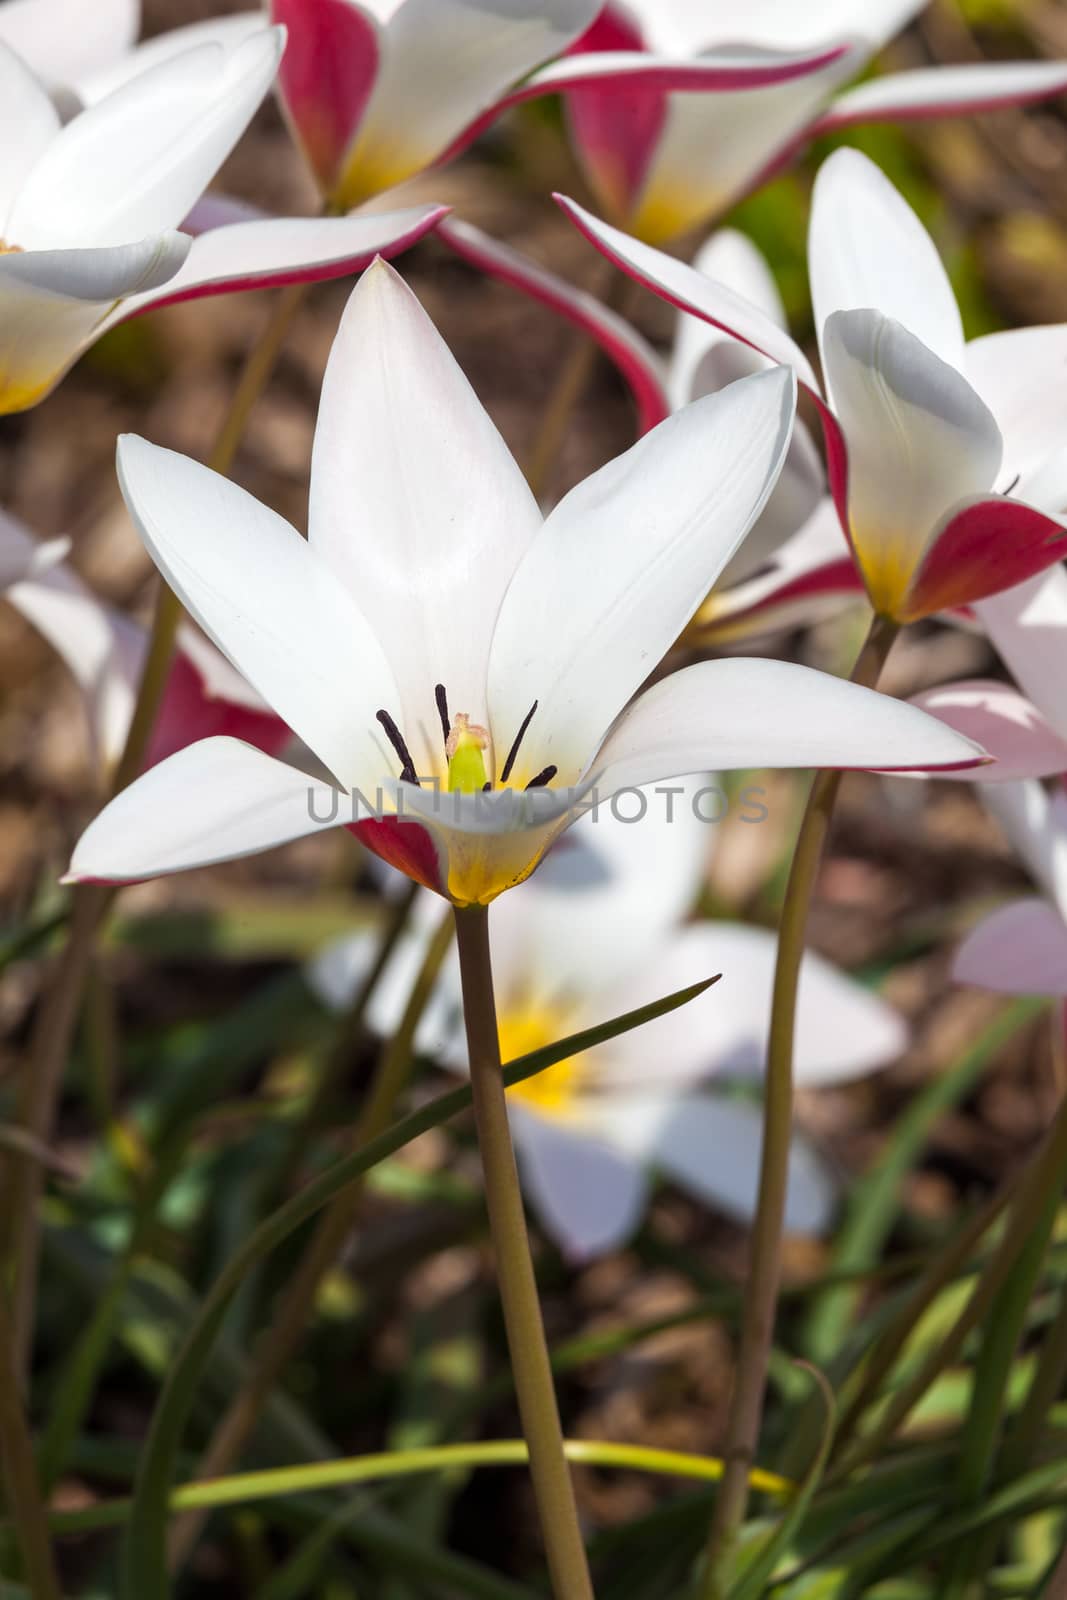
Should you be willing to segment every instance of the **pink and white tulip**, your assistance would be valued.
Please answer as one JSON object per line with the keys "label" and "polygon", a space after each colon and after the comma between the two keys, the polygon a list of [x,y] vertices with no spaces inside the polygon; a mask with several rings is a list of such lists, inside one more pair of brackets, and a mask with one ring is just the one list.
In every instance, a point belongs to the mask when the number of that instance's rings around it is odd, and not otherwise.
{"label": "pink and white tulip", "polygon": [[[702,318],[794,371],[819,408],[826,438],[831,492],[873,608],[901,623],[970,603],[1015,586],[1058,561],[1064,552],[1065,524],[1036,503],[1013,494],[1027,463],[1011,449],[1015,429],[1003,436],[992,408],[999,400],[986,380],[985,340],[966,346],[955,298],[932,241],[897,191],[873,164],[854,150],[839,150],[824,163],[816,182],[809,238],[809,265],[825,392],[804,352],[761,307],[694,269],[596,219],[569,200],[559,202],[573,221],[602,252],[671,303]],[[1041,469],[1053,473],[1058,445]]]}
{"label": "pink and white tulip", "polygon": [[170,56],[137,75],[62,126],[50,97],[20,58],[0,43],[0,120],[7,129],[0,179],[0,414],[25,409],[44,397],[88,346],[114,324],[165,303],[235,290],[336,276],[358,270],[377,254],[403,248],[440,220],[442,208],[426,207],[364,219],[298,219],[249,222],[215,230],[193,241],[177,229],[240,137],[273,80],[284,45],[283,30],[260,28],[235,46],[212,41]]}
{"label": "pink and white tulip", "polygon": [[596,797],[699,770],[760,766],[954,767],[983,759],[977,747],[911,707],[796,665],[759,660],[708,661],[674,673],[627,705],[688,622],[766,503],[789,447],[796,392],[791,372],[758,373],[687,407],[577,487],[544,519],[512,457],[416,298],[383,262],[353,290],[326,372],[313,457],[308,540],[238,487],[192,461],[129,435],[119,442],[119,476],[128,506],[150,554],[193,618],[333,776],[315,781],[233,739],[208,739],[161,764],[114,800],[80,840],[70,869],[73,879],[134,880],[243,855],[317,831],[324,822],[348,824],[382,857],[457,904],[486,903],[530,874],[552,842]]}
{"label": "pink and white tulip", "polygon": [[559,0],[551,7],[529,0],[493,4],[477,0],[270,0],[271,16],[289,29],[290,43],[278,82],[288,119],[326,198],[337,209],[349,208],[401,182],[466,145],[503,110],[533,98],[578,89],[611,96],[614,104],[626,107],[632,93],[659,95],[673,89],[734,91],[802,79],[840,61],[844,48],[836,44],[812,51],[772,52],[746,47],[719,50],[704,59],[687,52],[664,58],[628,47],[608,54],[594,48],[553,61],[593,25],[602,0]]}
{"label": "pink and white tulip", "polygon": [[1061,63],[1001,63],[980,67],[941,67],[885,76],[842,94],[841,87],[923,8],[924,0],[836,0],[813,9],[788,0],[767,0],[739,8],[729,0],[711,0],[697,7],[685,0],[610,0],[576,50],[605,53],[605,61],[638,51],[665,65],[688,59],[697,67],[736,52],[825,52],[823,60],[806,73],[774,83],[710,83],[685,94],[634,82],[623,92],[610,78],[569,92],[568,113],[573,146],[599,202],[612,221],[648,242],[663,242],[720,215],[818,133],[863,122],[957,115],[1060,93],[1067,88],[1067,68]]}
{"label": "pink and white tulip", "polygon": [[[581,820],[551,851],[536,876],[500,903],[494,919],[494,965],[502,1048],[509,1059],[720,970],[723,980],[677,1016],[666,1016],[559,1065],[509,1092],[509,1115],[526,1196],[544,1227],[570,1259],[580,1262],[625,1244],[645,1213],[652,1171],[658,1171],[699,1200],[742,1221],[753,1215],[762,1133],[758,1104],[703,1087],[705,1080],[758,1078],[765,1062],[775,944],[772,933],[738,924],[687,920],[704,880],[715,828],[700,819],[699,791],[710,779],[675,785],[669,812],[664,794],[645,790],[646,815],[627,825],[606,806]],[[798,1083],[813,1088],[861,1077],[892,1061],[906,1046],[906,1029],[890,1006],[813,954],[805,956],[800,982],[796,1070]],[[368,1022],[385,1037],[395,1031],[437,914],[428,895],[416,911],[415,927],[395,953],[370,1003]],[[790,1163],[786,1224],[792,1232],[821,1232],[831,1219],[835,1184],[810,1144],[796,1137]],[[421,1026],[417,1048],[443,1064],[467,1070],[458,965],[447,966]],[[309,981],[328,1005],[342,1009],[367,971],[378,947],[374,934],[362,933],[327,946],[309,966]]]}

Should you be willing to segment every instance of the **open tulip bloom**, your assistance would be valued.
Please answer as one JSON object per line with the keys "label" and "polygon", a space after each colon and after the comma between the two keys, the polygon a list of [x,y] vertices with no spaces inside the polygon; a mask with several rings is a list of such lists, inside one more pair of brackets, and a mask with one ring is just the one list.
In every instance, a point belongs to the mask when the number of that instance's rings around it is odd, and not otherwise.
{"label": "open tulip bloom", "polygon": [[48,94],[21,59],[0,42],[0,115],[7,129],[0,169],[0,414],[25,409],[45,396],[88,345],[116,323],[162,304],[239,289],[343,275],[363,267],[375,254],[402,248],[435,224],[443,209],[429,206],[368,218],[253,221],[211,231],[194,240],[177,230],[244,130],[274,78],[284,44],[284,29],[262,27],[235,45],[213,40],[168,56],[136,75],[63,126]]}
{"label": "open tulip bloom", "polygon": [[282,101],[293,130],[326,197],[339,209],[352,206],[408,178],[464,146],[503,109],[537,97],[590,86],[625,107],[634,91],[660,97],[667,89],[740,91],[804,78],[843,58],[846,47],[837,41],[814,50],[768,50],[743,46],[715,50],[704,58],[687,51],[653,56],[627,45],[617,50],[584,49],[552,62],[590,27],[602,6],[597,0],[410,0],[269,0],[270,14],[289,29],[290,45],[279,78]]}
{"label": "open tulip bloom", "polygon": [[[599,202],[612,219],[647,241],[662,242],[721,214],[815,136],[858,123],[947,116],[1040,98],[1067,89],[1067,70],[1062,63],[1004,63],[923,69],[882,76],[844,93],[839,92],[886,42],[922,10],[926,0],[830,0],[813,8],[790,0],[758,0],[740,7],[732,0],[610,0],[577,49],[604,53],[605,81],[591,81],[567,95],[572,144]],[[642,85],[636,78],[624,95],[610,75],[608,62],[634,50],[667,68],[687,59],[695,66],[710,65],[722,54],[812,52],[825,52],[808,72],[772,83],[707,84],[703,92],[668,93],[669,83]]]}
{"label": "open tulip bloom", "polygon": [[992,787],[983,792],[983,798],[1037,883],[1042,895],[1014,900],[989,913],[965,938],[955,957],[953,976],[959,981],[1010,994],[1045,995],[1067,1000],[1067,798],[1062,789],[1050,795],[1037,780]]}
{"label": "open tulip bloom", "polygon": [[565,212],[602,252],[668,301],[732,333],[745,344],[792,367],[819,409],[826,439],[830,486],[839,517],[875,611],[900,623],[982,599],[1029,579],[1067,554],[1064,523],[1048,509],[1062,505],[1063,446],[1043,432],[1049,447],[1039,465],[1032,462],[1034,440],[1021,441],[1014,421],[1020,380],[1011,360],[1033,358],[1035,330],[996,335],[965,344],[957,303],[935,247],[915,215],[880,171],[860,153],[842,148],[825,161],[816,181],[809,234],[809,270],[826,394],[802,350],[761,307],[683,263],[624,234],[561,197]]}
{"label": "open tulip bloom", "polygon": [[912,707],[793,664],[755,660],[705,661],[663,679],[627,705],[679,635],[766,502],[788,449],[795,401],[794,376],[784,368],[747,378],[684,409],[570,492],[545,520],[511,456],[426,314],[392,268],[377,263],[353,290],[327,368],[314,447],[308,540],[242,490],[197,463],[128,435],[119,442],[119,476],[128,507],[160,572],[227,658],[321,761],[334,781],[315,780],[231,738],[206,739],[159,765],[116,798],[82,836],[70,869],[72,879],[129,881],[240,856],[334,825],[350,825],[380,856],[459,905],[487,903],[531,872],[551,843],[582,810],[623,790],[699,770],[776,766],[950,769],[984,759],[980,749]]}
{"label": "open tulip bloom", "polygon": [[[526,1193],[547,1231],[571,1259],[586,1259],[624,1244],[644,1214],[651,1170],[658,1170],[696,1198],[742,1220],[753,1214],[761,1143],[761,1116],[756,1103],[699,1087],[706,1077],[750,1078],[763,1072],[776,941],[768,931],[730,923],[686,921],[703,882],[721,791],[702,778],[674,786],[671,795],[641,790],[645,813],[637,822],[638,801],[629,796],[626,813],[605,806],[586,816],[553,848],[535,877],[501,902],[494,915],[494,971],[502,1052],[507,1060],[721,970],[723,981],[686,1007],[552,1068],[509,1090],[510,1121]],[[906,1032],[899,1016],[880,999],[810,953],[801,970],[796,1081],[813,1088],[862,1076],[893,1060],[905,1048]],[[423,958],[433,902],[427,895],[415,915],[416,929],[398,946],[371,999],[367,1021],[386,1038],[394,1033]],[[821,1232],[832,1213],[834,1184],[808,1143],[793,1141],[786,1223],[795,1232]],[[375,934],[361,933],[326,946],[309,967],[311,986],[333,1008],[345,1007],[378,952]],[[419,1051],[461,1071],[467,1068],[457,961],[446,968],[417,1038]]]}

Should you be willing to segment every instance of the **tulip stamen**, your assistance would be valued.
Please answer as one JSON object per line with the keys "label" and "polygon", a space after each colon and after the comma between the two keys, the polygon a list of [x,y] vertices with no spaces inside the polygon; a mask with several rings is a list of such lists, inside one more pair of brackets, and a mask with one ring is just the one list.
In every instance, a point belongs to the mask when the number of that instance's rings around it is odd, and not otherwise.
{"label": "tulip stamen", "polygon": [[451,721],[448,710],[447,694],[443,684],[437,684],[434,691],[435,699],[441,722],[443,738],[447,754],[447,749],[451,731]]}
{"label": "tulip stamen", "polygon": [[376,718],[383,728],[401,763],[400,779],[420,787],[411,754],[396,723],[387,711],[380,709],[376,714]]}
{"label": "tulip stamen", "polygon": [[554,764],[550,764],[526,783],[525,790],[544,787],[557,775],[558,767]]}
{"label": "tulip stamen", "polygon": [[1012,495],[1014,491],[1017,487],[1021,479],[1022,473],[1017,473],[1009,485],[1001,491],[1002,496],[1006,497]]}
{"label": "tulip stamen", "polygon": [[518,753],[522,741],[538,706],[538,701],[536,698],[524,718],[514,739],[502,769],[499,781],[502,786],[506,785]]}

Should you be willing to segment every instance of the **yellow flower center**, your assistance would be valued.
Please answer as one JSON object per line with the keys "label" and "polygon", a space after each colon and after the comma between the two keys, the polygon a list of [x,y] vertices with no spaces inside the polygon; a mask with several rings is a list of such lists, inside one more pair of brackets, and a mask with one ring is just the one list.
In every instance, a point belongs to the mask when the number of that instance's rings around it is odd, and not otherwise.
{"label": "yellow flower center", "polygon": [[19,253],[24,253],[23,247],[13,244],[9,244],[7,241],[0,238],[0,254]]}
{"label": "yellow flower center", "polygon": [[489,734],[485,728],[471,723],[468,714],[460,713],[455,717],[445,744],[445,749],[448,762],[448,792],[479,793],[489,786],[485,765],[484,751],[489,747]]}
{"label": "yellow flower center", "polygon": [[[503,1011],[499,1020],[499,1034],[502,1059],[507,1062],[550,1045],[569,1031],[567,1015],[562,1008],[544,1005],[524,1004]],[[512,1086],[507,1091],[509,1095],[544,1115],[562,1117],[571,1111],[583,1079],[582,1056],[567,1057],[533,1077]]]}

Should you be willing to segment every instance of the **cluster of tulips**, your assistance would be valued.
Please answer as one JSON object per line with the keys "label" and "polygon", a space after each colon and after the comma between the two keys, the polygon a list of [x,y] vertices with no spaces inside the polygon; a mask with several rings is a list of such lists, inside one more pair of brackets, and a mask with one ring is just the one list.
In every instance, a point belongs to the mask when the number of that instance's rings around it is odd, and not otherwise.
{"label": "cluster of tulips", "polygon": [[[820,166],[811,198],[808,259],[819,363],[792,339],[770,269],[746,235],[720,228],[688,263],[668,247],[717,221],[819,135],[874,121],[963,116],[1067,93],[1067,62],[937,66],[856,80],[923,0],[748,0],[283,0],[139,42],[136,0],[7,0],[0,8],[0,111],[10,132],[0,159],[0,412],[42,404],[90,344],[121,322],[182,300],[286,285],[209,465],[132,434],[118,439],[117,478],[130,518],[161,578],[151,627],[102,603],[72,569],[68,540],[45,541],[0,516],[3,596],[53,645],[83,690],[98,796],[66,870],[70,911],[31,1039],[6,1160],[10,1255],[0,1332],[3,1464],[16,1564],[35,1600],[60,1596],[48,1491],[17,1396],[32,1355],[45,1167],[94,951],[120,886],[246,856],[334,828],[349,830],[375,861],[383,918],[318,952],[306,975],[322,1002],[388,1043],[346,1170],[292,1198],[286,1228],[328,1205],[292,1302],[307,1308],[354,1220],[351,1193],[378,1150],[405,1142],[395,1107],[412,1054],[452,1068],[474,1109],[513,1379],[555,1600],[593,1596],[543,1330],[522,1198],[570,1263],[586,1262],[633,1237],[655,1172],[754,1228],[721,1479],[692,1595],[760,1595],[788,1545],[783,1510],[760,1546],[749,1535],[784,1232],[823,1233],[837,1205],[836,1179],[791,1122],[793,1086],[837,1083],[892,1062],[907,1042],[903,1021],[884,1000],[805,948],[807,913],[842,772],[860,769],[913,785],[936,775],[977,786],[1041,890],[980,922],[955,956],[958,980],[1006,992],[1067,998],[1067,801],[1043,782],[1067,771],[1067,326],[1018,329],[968,341],[936,244],[886,175],[845,141]],[[632,394],[639,438],[553,505],[542,503],[394,260],[431,232],[463,261],[546,304],[607,356]],[[590,204],[553,197],[593,251],[678,313],[667,360],[614,309],[437,204],[394,205],[389,191],[464,152],[496,118],[537,97],[557,97]],[[246,417],[305,283],[355,277],[324,373],[311,463],[307,538],[228,476]],[[737,793],[719,774],[815,768],[778,931],[690,917],[725,806],[755,824],[766,814],[758,784]],[[123,1559],[122,1600],[158,1597],[197,1531],[192,1498],[168,1538],[169,1493],[196,1368],[238,1280],[224,1276],[163,1391],[146,1447]],[[269,217],[208,187],[271,89],[322,197],[317,217]],[[987,634],[1006,676],[934,687],[906,703],[877,689],[896,635],[927,618]],[[870,631],[849,678],[746,653],[749,642],[865,605]],[[200,1466],[209,1479],[234,1466],[301,1333],[283,1317]],[[762,1079],[763,1103],[707,1087],[714,1075]]]}

